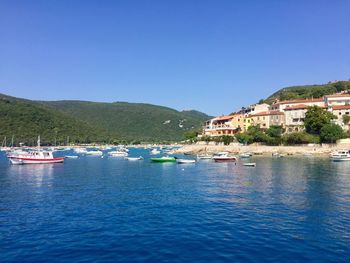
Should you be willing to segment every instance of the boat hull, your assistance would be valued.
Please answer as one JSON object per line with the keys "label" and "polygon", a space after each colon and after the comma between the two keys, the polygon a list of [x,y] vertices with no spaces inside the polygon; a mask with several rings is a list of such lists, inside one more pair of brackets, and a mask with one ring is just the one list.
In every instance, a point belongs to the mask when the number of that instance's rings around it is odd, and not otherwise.
{"label": "boat hull", "polygon": [[167,162],[176,162],[176,159],[174,158],[151,158],[151,161],[154,162],[162,163]]}
{"label": "boat hull", "polygon": [[64,162],[64,158],[60,158],[44,159],[37,159],[27,158],[13,157],[9,157],[11,163],[14,164],[44,164],[49,163],[47,164],[54,163],[60,163]]}
{"label": "boat hull", "polygon": [[224,157],[226,158],[221,157],[217,157],[215,158],[215,157],[213,158],[215,162],[235,162],[236,160],[236,158],[234,157]]}

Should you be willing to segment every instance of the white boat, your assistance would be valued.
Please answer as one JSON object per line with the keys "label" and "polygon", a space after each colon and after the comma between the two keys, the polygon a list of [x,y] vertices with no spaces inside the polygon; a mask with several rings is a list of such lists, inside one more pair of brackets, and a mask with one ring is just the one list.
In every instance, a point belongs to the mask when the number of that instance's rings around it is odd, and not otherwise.
{"label": "white boat", "polygon": [[238,156],[241,158],[250,158],[252,155],[249,153],[242,153]]}
{"label": "white boat", "polygon": [[101,151],[88,151],[84,154],[92,156],[102,156],[103,154],[103,152]]}
{"label": "white boat", "polygon": [[208,155],[197,155],[197,159],[207,160],[212,159],[212,156]]}
{"label": "white boat", "polygon": [[65,158],[72,159],[76,159],[79,157],[75,155],[68,155],[66,156],[65,157]]}
{"label": "white boat", "polygon": [[64,162],[64,157],[54,157],[52,151],[46,151],[41,149],[40,146],[40,135],[38,138],[38,149],[27,152],[23,152],[15,151],[11,153],[7,156],[11,163],[14,164],[35,164],[54,163],[60,163]]}
{"label": "white boat", "polygon": [[145,159],[141,156],[137,157],[125,157],[126,160],[131,161],[136,161]]}
{"label": "white boat", "polygon": [[190,159],[176,159],[176,162],[179,164],[191,164],[196,162],[196,160]]}
{"label": "white boat", "polygon": [[110,155],[108,156],[115,157],[124,157],[128,156],[128,153],[123,151],[112,151],[108,153]]}
{"label": "white boat", "polygon": [[87,149],[85,148],[76,148],[72,149],[75,150],[73,151],[79,154],[83,154],[87,153]]}
{"label": "white boat", "polygon": [[234,162],[238,159],[234,156],[230,156],[228,152],[220,152],[216,153],[213,157],[213,160],[216,162]]}
{"label": "white boat", "polygon": [[243,166],[254,167],[256,166],[256,163],[243,163]]}
{"label": "white boat", "polygon": [[161,154],[159,153],[161,152],[157,149],[152,149],[150,153],[153,155]]}
{"label": "white boat", "polygon": [[350,161],[350,150],[340,150],[335,152],[334,152],[330,154],[330,158],[334,161]]}

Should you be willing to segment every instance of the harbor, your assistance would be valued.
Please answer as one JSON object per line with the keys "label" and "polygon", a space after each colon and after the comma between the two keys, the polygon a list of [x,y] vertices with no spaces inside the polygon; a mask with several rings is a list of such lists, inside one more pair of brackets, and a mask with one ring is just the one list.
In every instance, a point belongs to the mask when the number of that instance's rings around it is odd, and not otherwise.
{"label": "harbor", "polygon": [[[151,148],[138,148],[128,147],[128,156],[143,156],[143,160],[130,161],[122,157],[109,157],[107,149],[102,156],[87,155],[70,150],[56,152],[60,155],[79,156],[65,159],[64,163],[19,165],[11,165],[3,152],[0,153],[1,222],[0,233],[1,261],[15,261],[20,257],[32,262],[40,260],[43,253],[47,261],[54,261],[58,252],[63,260],[80,260],[88,255],[89,261],[99,260],[102,256],[104,261],[165,261],[170,258],[180,262],[195,258],[207,261],[215,261],[218,257],[230,261],[252,261],[257,258],[270,258],[274,253],[274,260],[279,261],[291,257],[297,260],[316,261],[321,258],[326,261],[346,262],[349,255],[348,221],[350,217],[348,195],[350,188],[349,172],[350,162],[333,162],[326,158],[306,158],[302,156],[291,156],[287,158],[276,158],[272,156],[254,155],[247,159],[237,157],[237,162],[220,162],[183,155],[177,157],[197,160],[195,164],[178,164],[174,162],[155,163],[150,161],[154,156]],[[244,162],[257,164],[254,166],[243,166]],[[187,248],[196,247],[195,251]]]}

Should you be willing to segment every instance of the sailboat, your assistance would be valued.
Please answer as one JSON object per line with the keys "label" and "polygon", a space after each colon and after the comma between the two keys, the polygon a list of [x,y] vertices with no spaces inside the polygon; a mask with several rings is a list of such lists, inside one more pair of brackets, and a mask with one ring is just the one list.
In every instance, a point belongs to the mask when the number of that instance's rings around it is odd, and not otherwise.
{"label": "sailboat", "polygon": [[40,136],[39,134],[37,143],[38,145],[36,150],[33,150],[29,152],[17,152],[11,153],[7,156],[11,163],[14,164],[35,164],[54,163],[60,163],[64,162],[64,158],[62,157],[54,157],[53,155],[53,151],[50,151],[42,150],[40,146]]}

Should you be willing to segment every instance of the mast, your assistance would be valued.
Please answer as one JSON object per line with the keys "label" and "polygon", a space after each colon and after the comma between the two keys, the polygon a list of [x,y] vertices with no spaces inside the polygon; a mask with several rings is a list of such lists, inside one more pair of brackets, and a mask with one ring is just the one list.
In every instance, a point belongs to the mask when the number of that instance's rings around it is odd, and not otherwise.
{"label": "mast", "polygon": [[14,135],[12,135],[11,144],[11,148],[13,148],[14,144]]}
{"label": "mast", "polygon": [[40,134],[38,137],[37,144],[38,148],[40,148]]}

